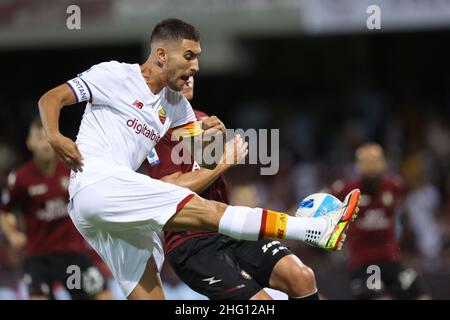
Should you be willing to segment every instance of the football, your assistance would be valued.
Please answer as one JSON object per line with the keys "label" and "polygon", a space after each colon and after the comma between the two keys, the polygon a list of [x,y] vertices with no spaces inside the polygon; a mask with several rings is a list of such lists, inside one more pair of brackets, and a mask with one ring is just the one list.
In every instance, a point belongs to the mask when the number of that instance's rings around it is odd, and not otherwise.
{"label": "football", "polygon": [[296,213],[296,217],[318,217],[322,215],[335,210],[343,205],[341,201],[332,195],[327,193],[317,193],[310,195],[303,200],[301,202],[297,208]]}

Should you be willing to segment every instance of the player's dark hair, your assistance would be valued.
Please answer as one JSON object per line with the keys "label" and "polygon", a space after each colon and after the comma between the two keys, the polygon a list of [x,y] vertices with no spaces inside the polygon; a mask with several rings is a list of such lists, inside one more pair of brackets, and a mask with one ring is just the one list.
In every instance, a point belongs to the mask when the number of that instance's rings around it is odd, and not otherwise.
{"label": "player's dark hair", "polygon": [[171,18],[160,21],[155,27],[152,32],[150,42],[152,44],[157,41],[174,39],[172,40],[182,40],[184,39],[196,41],[198,42],[200,40],[200,36],[198,30],[194,26],[179,19],[174,18]]}

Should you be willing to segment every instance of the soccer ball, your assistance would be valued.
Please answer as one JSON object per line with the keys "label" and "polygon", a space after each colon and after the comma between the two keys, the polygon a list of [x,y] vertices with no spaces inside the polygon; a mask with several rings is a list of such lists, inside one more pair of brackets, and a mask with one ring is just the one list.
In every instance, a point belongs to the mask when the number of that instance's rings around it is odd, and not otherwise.
{"label": "soccer ball", "polygon": [[343,206],[343,203],[338,199],[332,195],[327,193],[315,193],[305,198],[299,205],[296,211],[296,217],[318,217],[322,215],[335,210]]}

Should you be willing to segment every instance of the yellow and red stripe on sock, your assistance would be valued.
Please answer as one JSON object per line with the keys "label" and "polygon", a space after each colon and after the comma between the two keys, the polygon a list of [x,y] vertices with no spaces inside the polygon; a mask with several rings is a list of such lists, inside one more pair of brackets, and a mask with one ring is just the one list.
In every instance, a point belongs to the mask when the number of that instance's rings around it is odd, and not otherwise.
{"label": "yellow and red stripe on sock", "polygon": [[263,209],[260,230],[259,235],[259,239],[268,238],[273,238],[284,239],[286,235],[287,214],[277,212],[269,210]]}

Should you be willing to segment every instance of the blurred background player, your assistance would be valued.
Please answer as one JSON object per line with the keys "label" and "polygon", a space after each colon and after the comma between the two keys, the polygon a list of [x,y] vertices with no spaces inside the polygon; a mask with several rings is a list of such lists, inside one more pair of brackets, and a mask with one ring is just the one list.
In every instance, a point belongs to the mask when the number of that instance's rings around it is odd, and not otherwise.
{"label": "blurred background player", "polygon": [[413,156],[407,158],[402,167],[402,171],[405,183],[408,187],[408,192],[405,197],[404,206],[405,220],[407,228],[402,235],[402,243],[409,252],[413,259],[416,251],[418,267],[422,269],[425,273],[433,272],[441,268],[441,260],[442,250],[444,246],[443,229],[449,226],[448,221],[439,219],[439,213],[442,209],[440,204],[441,200],[441,196],[438,189],[433,182],[433,175],[429,167],[431,165],[421,156]]}
{"label": "blurred background player", "polygon": [[[270,295],[263,288],[268,287],[282,291],[289,295],[293,299],[307,299],[312,300],[319,299],[313,271],[292,254],[288,248],[278,241],[269,240],[251,241],[239,241],[220,234],[208,232],[188,232],[165,232],[166,250],[166,257],[178,276],[192,289],[214,300],[233,299],[244,300],[248,299],[263,300],[271,299]],[[247,147],[239,137],[235,137],[226,144],[225,153],[217,167],[212,170],[201,168],[196,162],[192,163],[176,165],[171,158],[173,148],[179,143],[171,140],[170,130],[150,154],[148,160],[148,173],[153,178],[188,188],[198,193],[203,198],[229,204],[228,189],[224,173],[245,158],[247,154]],[[188,100],[192,100],[194,92],[194,80],[191,76],[184,86],[182,93]],[[196,118],[200,121],[208,115],[200,111],[194,110]]]}
{"label": "blurred background player", "polygon": [[0,227],[0,300],[19,300],[26,299],[26,290],[23,283],[20,263],[22,256],[22,252],[10,246]]}
{"label": "blurred background player", "polygon": [[[386,173],[386,163],[382,147],[374,143],[367,143],[360,146],[356,151],[356,165],[360,176],[346,182],[338,181],[333,184],[332,192],[338,197],[350,189],[359,188],[362,193],[361,197],[359,218],[348,232],[348,249],[349,257],[348,264],[351,274],[350,290],[355,299],[380,299],[384,298],[405,299],[413,299],[426,298],[419,284],[416,271],[410,268],[404,268],[400,262],[400,248],[397,239],[397,213],[403,197],[403,192],[400,177]],[[374,274],[368,266],[374,265],[380,267],[382,285],[381,290],[368,289],[368,278]]]}
{"label": "blurred background player", "polygon": [[[34,158],[9,174],[7,184],[7,188],[3,197],[3,211],[0,215],[2,229],[12,248],[17,250],[25,247],[27,256],[24,262],[24,281],[27,286],[31,299],[55,299],[54,289],[63,286],[72,299],[111,299],[111,293],[105,289],[105,277],[100,273],[95,261],[90,256],[90,248],[75,228],[67,213],[68,194],[67,189],[70,170],[57,157],[47,140],[39,118],[35,118],[31,123],[26,143]],[[66,287],[67,278],[74,274],[66,269],[71,265],[78,266],[81,271],[80,288],[70,289]],[[22,232],[21,219],[17,219],[12,211],[19,208],[23,217],[25,232]]]}

